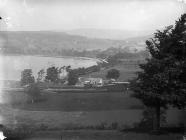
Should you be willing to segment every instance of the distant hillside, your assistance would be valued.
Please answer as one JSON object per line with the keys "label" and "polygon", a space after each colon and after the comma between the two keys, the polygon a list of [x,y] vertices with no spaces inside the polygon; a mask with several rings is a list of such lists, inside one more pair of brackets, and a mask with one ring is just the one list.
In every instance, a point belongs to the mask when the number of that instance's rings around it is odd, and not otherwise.
{"label": "distant hillside", "polygon": [[100,39],[96,39],[75,35],[70,35],[62,32],[40,31],[12,31],[7,32],[5,31],[0,33],[0,44],[1,52],[5,53],[6,54],[33,54],[54,55],[64,55],[66,50],[74,50],[78,51],[91,50],[103,50],[107,49],[111,47],[118,48],[118,47],[125,48],[145,48],[144,40],[149,38],[145,38],[147,37],[138,40],[134,40],[130,39],[129,41],[125,40],[120,40]]}
{"label": "distant hillside", "polygon": [[151,35],[154,31],[149,30],[145,31],[141,30],[143,31],[127,30],[121,30],[105,29],[76,29],[72,30],[63,31],[65,32],[72,35],[77,35],[84,36],[90,38],[108,39],[117,40],[125,40],[129,38],[137,38],[141,36],[144,36]]}

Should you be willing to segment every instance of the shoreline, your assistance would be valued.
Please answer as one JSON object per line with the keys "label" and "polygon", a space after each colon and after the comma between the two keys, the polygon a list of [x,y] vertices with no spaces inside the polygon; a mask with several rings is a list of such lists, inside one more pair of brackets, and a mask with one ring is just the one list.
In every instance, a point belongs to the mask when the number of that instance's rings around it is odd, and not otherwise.
{"label": "shoreline", "polygon": [[0,56],[25,56],[40,57],[45,57],[60,58],[71,58],[78,59],[89,60],[93,60],[97,62],[102,62],[102,60],[98,58],[85,57],[71,56],[60,56],[46,55],[35,55],[27,54],[29,55],[25,54],[0,54]]}

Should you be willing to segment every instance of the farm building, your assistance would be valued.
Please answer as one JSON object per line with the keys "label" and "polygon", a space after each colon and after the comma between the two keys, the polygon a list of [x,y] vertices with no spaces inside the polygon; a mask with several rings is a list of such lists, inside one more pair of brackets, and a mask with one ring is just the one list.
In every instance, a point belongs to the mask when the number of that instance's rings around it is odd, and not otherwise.
{"label": "farm building", "polygon": [[79,83],[82,85],[86,86],[87,85],[91,85],[96,87],[100,86],[103,86],[103,79],[101,78],[89,78],[83,77],[79,77]]}

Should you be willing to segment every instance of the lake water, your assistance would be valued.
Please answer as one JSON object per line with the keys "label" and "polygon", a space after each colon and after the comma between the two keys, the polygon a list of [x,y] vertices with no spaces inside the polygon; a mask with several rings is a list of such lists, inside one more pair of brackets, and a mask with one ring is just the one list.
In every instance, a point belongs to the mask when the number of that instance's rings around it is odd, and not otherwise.
{"label": "lake water", "polygon": [[84,67],[88,67],[97,64],[98,60],[89,58],[70,57],[52,57],[34,56],[21,56],[19,55],[15,56],[11,55],[7,55],[5,56],[0,56],[0,68],[1,66],[0,73],[0,80],[20,80],[21,75],[21,71],[22,71],[25,69],[32,69],[33,73],[33,74],[35,77],[36,78],[39,70],[44,69],[46,70],[48,67],[53,66],[59,67],[66,66],[70,65],[72,68]]}

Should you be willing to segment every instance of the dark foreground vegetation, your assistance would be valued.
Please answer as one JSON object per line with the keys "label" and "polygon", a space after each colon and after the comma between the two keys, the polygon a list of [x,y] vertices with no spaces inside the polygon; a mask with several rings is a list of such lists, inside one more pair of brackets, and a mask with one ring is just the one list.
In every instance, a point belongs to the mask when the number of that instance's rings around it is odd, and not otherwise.
{"label": "dark foreground vegetation", "polygon": [[159,131],[161,119],[162,114],[161,113],[162,109],[166,109],[170,106],[176,107],[179,109],[184,109],[186,105],[186,46],[186,14],[183,14],[178,21],[176,21],[175,25],[166,27],[163,31],[158,31],[154,34],[154,38],[146,41],[147,48],[151,56],[145,64],[141,64],[140,67],[143,70],[137,74],[139,75],[132,81],[131,88],[135,93],[133,96],[141,100],[147,107],[151,108],[153,116],[153,127],[154,131]]}

